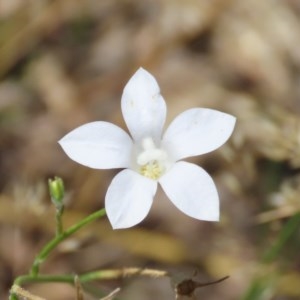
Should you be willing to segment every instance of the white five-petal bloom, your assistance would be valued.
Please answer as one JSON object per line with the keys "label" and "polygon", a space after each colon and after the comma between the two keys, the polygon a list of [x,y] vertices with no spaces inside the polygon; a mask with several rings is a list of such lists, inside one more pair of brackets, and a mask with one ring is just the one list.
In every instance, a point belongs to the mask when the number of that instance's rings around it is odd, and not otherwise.
{"label": "white five-petal bloom", "polygon": [[219,198],[214,182],[205,170],[198,166],[181,160],[188,157],[204,154],[216,149],[225,143],[231,135],[235,124],[236,118],[228,114],[211,109],[201,108],[195,108],[185,111],[176,117],[163,134],[163,128],[166,116],[166,104],[160,93],[160,89],[156,80],[149,72],[141,68],[131,78],[124,89],[121,101],[122,112],[131,136],[122,129],[111,123],[100,121],[90,123],[80,126],[62,138],[59,143],[70,158],[80,164],[97,169],[124,168],[113,179],[106,194],[105,201],[106,212],[114,229],[131,227],[142,221],[149,212],[159,183],[166,194],[176,207],[189,216],[200,220],[215,221],[219,220]]}

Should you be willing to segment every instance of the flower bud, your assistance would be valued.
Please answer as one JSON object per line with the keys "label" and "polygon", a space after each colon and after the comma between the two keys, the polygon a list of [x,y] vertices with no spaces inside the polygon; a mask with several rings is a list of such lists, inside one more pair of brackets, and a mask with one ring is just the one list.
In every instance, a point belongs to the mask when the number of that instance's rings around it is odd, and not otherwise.
{"label": "flower bud", "polygon": [[55,178],[53,179],[49,179],[48,182],[49,190],[51,198],[51,200],[57,208],[61,207],[63,206],[64,190],[64,185],[63,180],[59,177],[55,176]]}

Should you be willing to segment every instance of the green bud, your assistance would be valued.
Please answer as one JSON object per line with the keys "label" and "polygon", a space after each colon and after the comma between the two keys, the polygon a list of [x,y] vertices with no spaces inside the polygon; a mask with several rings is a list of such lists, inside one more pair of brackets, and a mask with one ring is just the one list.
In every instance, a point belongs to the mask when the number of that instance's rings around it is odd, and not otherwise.
{"label": "green bud", "polygon": [[64,190],[64,185],[63,181],[60,177],[56,177],[55,175],[55,178],[53,180],[51,179],[48,180],[49,191],[50,193],[51,199],[55,206],[57,207],[61,207],[63,206]]}

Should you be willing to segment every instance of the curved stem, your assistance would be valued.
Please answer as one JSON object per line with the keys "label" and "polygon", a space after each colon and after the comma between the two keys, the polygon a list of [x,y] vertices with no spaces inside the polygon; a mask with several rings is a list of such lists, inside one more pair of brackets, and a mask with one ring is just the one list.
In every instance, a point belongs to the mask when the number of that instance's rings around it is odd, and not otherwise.
{"label": "curved stem", "polygon": [[[97,280],[108,280],[126,277],[133,276],[145,276],[157,278],[158,277],[164,277],[169,275],[166,271],[152,269],[130,268],[126,268],[124,269],[114,269],[100,270],[86,273],[79,275],[77,275],[81,283],[84,283]],[[14,284],[19,286],[23,284],[29,283],[57,282],[74,284],[74,277],[77,276],[73,274],[55,275],[42,275],[40,274],[36,276],[31,274],[27,274],[29,275],[24,275],[20,276],[15,280]]]}
{"label": "curved stem", "polygon": [[58,235],[53,239],[45,245],[36,257],[33,263],[30,273],[33,276],[37,276],[39,272],[39,268],[40,266],[52,251],[59,244],[67,238],[76,232],[84,226],[105,215],[106,213],[104,208],[100,210],[93,213],[77,223],[66,230],[59,235]]}
{"label": "curved stem", "polygon": [[165,271],[153,269],[129,268],[124,269],[115,269],[99,270],[82,274],[82,275],[67,274],[61,275],[33,275],[31,274],[19,276],[15,281],[12,287],[10,296],[8,300],[18,300],[18,294],[20,295],[22,294],[16,292],[21,290],[27,292],[20,287],[20,285],[28,283],[39,283],[48,282],[65,283],[74,284],[75,278],[76,277],[78,278],[80,283],[86,283],[91,281],[100,280],[105,280],[114,279],[132,276],[145,276],[152,277],[156,278],[169,276],[169,274]]}

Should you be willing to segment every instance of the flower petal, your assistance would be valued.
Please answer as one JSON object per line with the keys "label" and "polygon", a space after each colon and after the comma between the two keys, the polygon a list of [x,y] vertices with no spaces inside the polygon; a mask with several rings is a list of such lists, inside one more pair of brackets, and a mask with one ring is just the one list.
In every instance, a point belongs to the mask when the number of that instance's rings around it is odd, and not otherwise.
{"label": "flower petal", "polygon": [[126,132],[114,124],[98,121],[100,122],[94,122],[83,125],[75,129],[62,138],[59,143],[69,157],[76,162],[89,167],[98,169],[121,168],[129,167],[132,147],[132,140]]}
{"label": "flower petal", "polygon": [[145,137],[152,137],[155,141],[159,141],[161,137],[162,129],[164,125],[166,116],[166,104],[160,93],[160,89],[157,82],[153,76],[141,67],[132,77],[127,84],[124,89],[121,102],[122,112],[128,128],[134,140],[138,141]]}
{"label": "flower petal", "polygon": [[211,177],[205,170],[194,164],[185,162],[176,162],[173,166],[165,175],[161,177],[159,181],[166,194],[177,208],[189,216],[200,220],[213,221],[219,220],[219,197],[214,183]]}
{"label": "flower petal", "polygon": [[228,114],[211,109],[201,108],[195,108],[186,111],[177,116],[170,125],[163,136],[162,145],[170,154],[175,161],[185,158],[210,152],[216,149],[225,143],[232,133],[235,124],[236,118]]}
{"label": "flower petal", "polygon": [[143,220],[150,210],[157,187],[157,182],[147,178],[129,169],[126,169],[117,174],[113,179],[108,189],[105,199],[105,204],[107,215],[114,229],[127,228],[135,225]]}

